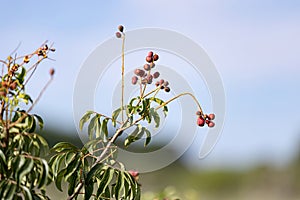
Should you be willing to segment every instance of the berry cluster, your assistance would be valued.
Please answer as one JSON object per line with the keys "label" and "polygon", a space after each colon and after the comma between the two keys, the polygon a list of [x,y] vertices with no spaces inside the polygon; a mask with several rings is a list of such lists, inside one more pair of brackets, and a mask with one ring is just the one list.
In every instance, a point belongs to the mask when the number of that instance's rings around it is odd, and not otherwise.
{"label": "berry cluster", "polygon": [[206,124],[211,128],[215,126],[215,123],[213,121],[215,118],[215,114],[208,114],[210,115],[204,114],[204,115],[199,111],[197,111],[196,114],[198,116],[197,121],[197,125],[202,127]]}
{"label": "berry cluster", "polygon": [[[137,84],[139,79],[140,79],[140,84],[144,84],[144,85],[148,84],[152,84],[153,80],[153,79],[157,79],[160,75],[160,73],[158,72],[153,72],[155,73],[151,74],[151,70],[152,69],[155,67],[155,63],[153,63],[159,59],[159,56],[151,51],[149,51],[146,57],[146,61],[147,63],[142,67],[145,69],[136,69],[134,72],[135,76],[132,77],[131,81],[133,85]],[[170,82],[163,80],[165,79],[158,80],[155,84],[156,87],[160,87],[160,89],[164,89],[166,92],[170,92],[169,83]]]}
{"label": "berry cluster", "polygon": [[[159,56],[151,51],[149,51],[146,57],[146,64],[144,64],[143,69],[136,69],[134,72],[135,76],[132,77],[132,84],[134,85],[138,83],[138,80],[140,80],[140,84],[144,84],[144,85],[153,83],[153,79],[157,79],[160,75],[161,74],[157,71],[152,74],[151,75],[151,71],[154,67],[155,69],[155,60],[156,62],[159,58]],[[156,87],[160,87],[160,89],[164,89],[167,92],[171,91],[170,90],[168,81],[161,79],[155,83]]]}

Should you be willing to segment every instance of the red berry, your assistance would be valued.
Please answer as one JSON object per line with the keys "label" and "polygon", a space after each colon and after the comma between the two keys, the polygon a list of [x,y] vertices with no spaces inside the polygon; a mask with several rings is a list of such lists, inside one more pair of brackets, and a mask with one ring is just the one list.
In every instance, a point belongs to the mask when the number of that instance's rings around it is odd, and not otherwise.
{"label": "red berry", "polygon": [[208,124],[208,128],[209,127],[211,128],[215,126],[215,123],[213,122],[209,122]]}
{"label": "red berry", "polygon": [[145,70],[148,71],[151,69],[150,65],[149,64],[145,64],[144,67]]}
{"label": "red berry", "polygon": [[138,77],[134,76],[132,78],[132,84],[135,85],[137,83]]}
{"label": "red berry", "polygon": [[116,36],[117,38],[121,38],[121,33],[120,32],[116,32]]}
{"label": "red berry", "polygon": [[215,118],[215,114],[209,114],[208,117],[210,120],[214,120]]}
{"label": "red berry", "polygon": [[152,57],[153,56],[153,52],[151,51],[149,51],[147,55],[148,57]]}
{"label": "red berry", "polygon": [[153,60],[156,61],[160,58],[159,57],[156,53],[153,57]]}
{"label": "red berry", "polygon": [[197,125],[203,127],[205,125],[205,121],[200,115],[197,120]]}
{"label": "red berry", "polygon": [[147,56],[146,59],[147,62],[150,63],[153,61],[153,58],[149,56]]}
{"label": "red berry", "polygon": [[159,72],[155,72],[153,75],[154,80],[155,79],[159,77],[160,73]]}

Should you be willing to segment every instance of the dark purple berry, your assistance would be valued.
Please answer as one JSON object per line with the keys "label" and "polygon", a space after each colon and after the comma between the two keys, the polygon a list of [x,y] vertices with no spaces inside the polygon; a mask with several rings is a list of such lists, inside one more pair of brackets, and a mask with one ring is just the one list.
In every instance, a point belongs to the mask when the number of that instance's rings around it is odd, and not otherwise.
{"label": "dark purple berry", "polygon": [[120,32],[116,32],[116,36],[117,38],[121,38],[121,36],[122,36]]}
{"label": "dark purple berry", "polygon": [[120,26],[119,24],[118,29],[120,32],[123,32],[124,28],[121,24]]}
{"label": "dark purple berry", "polygon": [[168,87],[166,87],[164,88],[165,92],[170,92],[170,88]]}
{"label": "dark purple berry", "polygon": [[138,79],[138,77],[134,76],[132,78],[132,84],[135,85],[137,83]]}
{"label": "dark purple berry", "polygon": [[149,64],[145,64],[144,67],[145,70],[148,71],[151,69],[150,65]]}
{"label": "dark purple berry", "polygon": [[159,57],[156,53],[153,57],[153,60],[156,61],[160,58]]}
{"label": "dark purple berry", "polygon": [[158,81],[155,83],[156,88],[157,87],[160,85]]}
{"label": "dark purple berry", "polygon": [[164,79],[161,79],[159,82],[160,86],[161,85],[164,83]]}
{"label": "dark purple berry", "polygon": [[155,72],[153,75],[154,80],[155,79],[159,77],[160,73],[159,72]]}

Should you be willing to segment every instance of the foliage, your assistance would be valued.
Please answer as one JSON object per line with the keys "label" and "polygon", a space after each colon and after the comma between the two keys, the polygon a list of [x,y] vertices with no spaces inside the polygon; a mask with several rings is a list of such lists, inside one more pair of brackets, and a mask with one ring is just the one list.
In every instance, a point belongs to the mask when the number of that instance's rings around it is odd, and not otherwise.
{"label": "foliage", "polygon": [[[32,99],[25,91],[25,87],[40,63],[48,57],[48,53],[55,50],[45,44],[32,53],[24,56],[16,57],[8,56],[7,60],[0,60],[2,64],[2,71],[0,87],[0,177],[0,195],[1,199],[49,199],[46,194],[45,188],[52,179],[47,161],[43,157],[48,151],[48,145],[45,139],[40,135],[35,132],[38,127],[42,130],[44,122],[41,117],[35,114],[30,114],[30,112],[51,80],[54,70],[50,70],[51,79],[46,85],[35,102]],[[35,63],[30,66],[29,62]],[[30,108],[25,109],[26,105]]]}

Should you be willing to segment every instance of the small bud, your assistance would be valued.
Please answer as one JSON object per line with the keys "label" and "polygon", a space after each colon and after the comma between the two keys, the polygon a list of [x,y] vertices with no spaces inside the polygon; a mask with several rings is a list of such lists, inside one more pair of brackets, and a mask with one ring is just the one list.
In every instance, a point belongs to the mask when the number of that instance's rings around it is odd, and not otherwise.
{"label": "small bud", "polygon": [[170,88],[168,87],[166,87],[164,88],[165,92],[170,92]]}
{"label": "small bud", "polygon": [[55,72],[54,68],[52,68],[49,70],[49,74],[52,76],[53,76]]}
{"label": "small bud", "polygon": [[148,71],[151,69],[150,65],[149,64],[145,64],[144,67],[145,70]]}
{"label": "small bud", "polygon": [[138,77],[134,76],[132,78],[132,84],[135,85],[137,83],[138,79]]}
{"label": "small bud", "polygon": [[122,36],[120,32],[116,32],[116,36],[117,38],[121,38],[121,36]]}
{"label": "small bud", "polygon": [[25,63],[29,63],[30,59],[29,61],[29,56],[25,55],[27,56],[24,56],[23,61]]}
{"label": "small bud", "polygon": [[50,48],[50,51],[55,52],[57,50],[54,48]]}
{"label": "small bud", "polygon": [[149,51],[147,55],[148,57],[152,57],[153,56],[153,52],[151,51]]}
{"label": "small bud", "polygon": [[205,121],[200,115],[197,120],[197,125],[203,127],[205,125]]}
{"label": "small bud", "polygon": [[155,72],[153,75],[154,80],[155,79],[159,77],[160,73],[159,72]]}
{"label": "small bud", "polygon": [[43,48],[44,50],[48,50],[48,45],[46,43]]}
{"label": "small bud", "polygon": [[147,62],[150,63],[153,61],[153,58],[149,56],[147,56],[146,59]]}
{"label": "small bud", "polygon": [[123,32],[124,28],[121,24],[120,26],[119,24],[118,29],[120,32]]}
{"label": "small bud", "polygon": [[156,61],[160,58],[159,57],[156,53],[153,57],[153,60]]}
{"label": "small bud", "polygon": [[196,115],[201,116],[201,112],[199,110],[198,112],[197,110]]}

